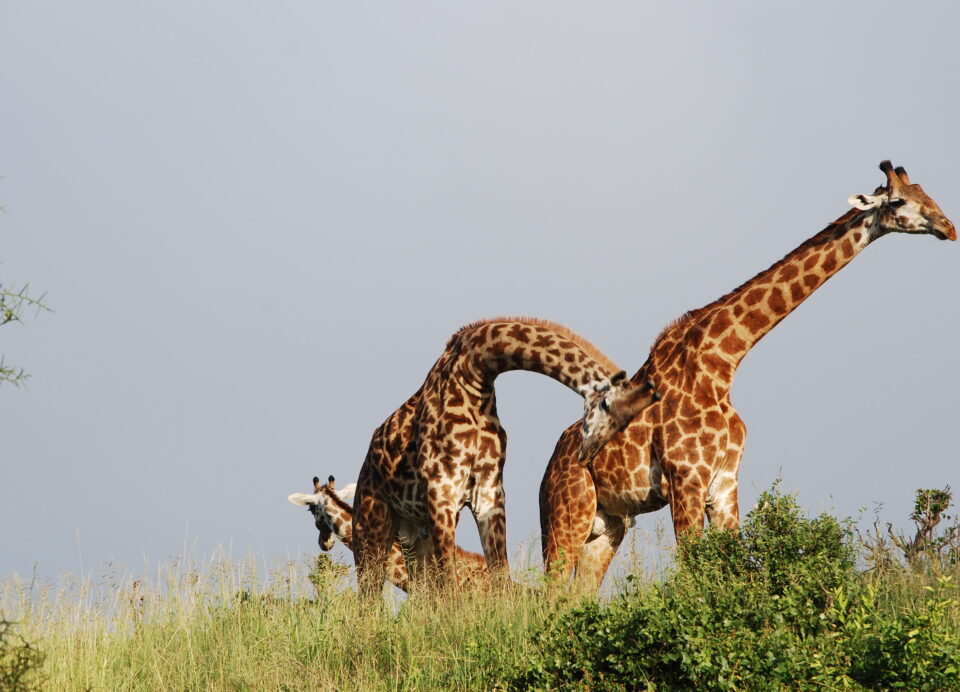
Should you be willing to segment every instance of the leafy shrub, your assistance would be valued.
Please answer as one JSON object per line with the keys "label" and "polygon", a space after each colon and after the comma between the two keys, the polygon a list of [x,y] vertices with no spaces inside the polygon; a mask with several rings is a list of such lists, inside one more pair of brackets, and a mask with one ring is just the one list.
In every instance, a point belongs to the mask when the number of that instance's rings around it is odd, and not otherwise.
{"label": "leafy shrub", "polygon": [[905,559],[911,567],[919,569],[926,567],[935,569],[960,562],[960,521],[954,523],[938,535],[936,529],[943,519],[952,519],[951,515],[946,514],[952,503],[953,495],[949,485],[942,489],[917,489],[914,510],[910,517],[917,529],[913,539],[907,540],[904,536],[894,533],[892,526],[888,524],[888,534],[891,540],[903,553]]}
{"label": "leafy shrub", "polygon": [[842,590],[838,590],[828,615],[833,635],[845,653],[849,664],[847,670],[836,678],[845,681],[851,680],[867,687],[884,689],[897,688],[924,690],[960,689],[960,633],[949,625],[951,611],[956,611],[960,603],[951,593],[956,589],[950,576],[940,576],[935,586],[924,587],[929,596],[915,607],[904,609],[895,617],[882,604],[883,596],[875,584],[868,584],[851,598]]}
{"label": "leafy shrub", "polygon": [[685,538],[678,546],[677,565],[663,583],[648,589],[632,588],[607,606],[587,601],[535,634],[535,652],[511,681],[514,688],[622,690],[627,689],[780,689],[861,688],[960,689],[960,643],[945,614],[957,611],[957,600],[948,597],[949,579],[918,603],[899,606],[854,570],[855,549],[850,527],[827,515],[806,518],[794,499],[775,490],[762,494],[757,506],[745,519],[740,534],[712,529],[701,538]]}

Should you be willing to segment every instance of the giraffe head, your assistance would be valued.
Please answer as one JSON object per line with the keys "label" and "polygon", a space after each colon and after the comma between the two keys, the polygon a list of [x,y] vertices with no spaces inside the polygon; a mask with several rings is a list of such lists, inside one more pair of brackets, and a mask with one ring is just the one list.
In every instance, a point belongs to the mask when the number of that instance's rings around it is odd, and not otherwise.
{"label": "giraffe head", "polygon": [[648,379],[642,382],[635,382],[628,380],[624,371],[620,371],[606,382],[596,386],[584,396],[584,414],[582,424],[582,440],[579,453],[579,458],[582,465],[588,463],[612,437],[622,430],[642,411],[660,399],[652,380]]}
{"label": "giraffe head", "polygon": [[883,161],[879,167],[887,175],[887,184],[877,188],[872,195],[857,194],[849,198],[851,205],[864,212],[873,211],[876,219],[876,225],[872,233],[877,236],[890,232],[921,233],[931,234],[940,239],[957,240],[957,234],[954,225],[944,214],[936,203],[923,190],[918,184],[911,184],[906,171],[901,167],[894,168],[889,161]]}
{"label": "giraffe head", "polygon": [[335,479],[331,474],[326,485],[321,485],[318,476],[313,478],[314,494],[294,493],[288,496],[288,501],[301,506],[306,506],[313,517],[319,534],[317,541],[322,551],[332,550],[336,537],[342,539],[350,535],[350,527],[348,523],[352,513],[349,503],[355,491],[355,484],[351,484],[338,491],[334,487]]}

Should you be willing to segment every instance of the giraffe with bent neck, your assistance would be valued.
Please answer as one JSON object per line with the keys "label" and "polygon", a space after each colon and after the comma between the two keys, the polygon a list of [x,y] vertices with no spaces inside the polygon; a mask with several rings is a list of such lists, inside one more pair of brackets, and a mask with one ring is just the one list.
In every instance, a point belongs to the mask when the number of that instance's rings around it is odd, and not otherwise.
{"label": "giraffe with bent neck", "polygon": [[572,425],[561,435],[540,486],[542,545],[546,568],[564,582],[576,567],[577,581],[587,588],[598,587],[634,515],[670,505],[675,536],[689,530],[702,531],[705,517],[711,524],[736,529],[739,525],[737,476],[746,434],[745,425],[730,402],[729,393],[738,366],[750,349],[770,330],[873,241],[892,232],[923,234],[956,241],[955,226],[917,184],[911,184],[906,171],[885,161],[880,166],[888,181],[871,195],[855,195],[848,199],[853,208],[780,260],[725,296],[676,320],[661,332],[635,379],[655,378],[662,398],[603,448],[586,468],[575,459],[580,431]]}
{"label": "giraffe with bent neck", "polygon": [[[353,512],[352,505],[356,484],[350,484],[339,490],[335,489],[335,479],[330,475],[327,483],[322,485],[316,475],[313,479],[314,494],[296,492],[288,496],[288,500],[294,504],[307,507],[314,520],[318,533],[318,543],[324,552],[331,551],[337,538],[352,552],[352,526]],[[488,581],[489,574],[485,557],[456,546],[457,561],[463,567],[458,574],[461,586],[482,584]],[[409,592],[408,572],[402,551],[398,543],[394,541],[389,550],[386,577],[389,582],[404,591]]]}
{"label": "giraffe with bent neck", "polygon": [[507,437],[497,415],[494,381],[500,373],[522,369],[551,377],[584,397],[584,409],[576,455],[587,460],[641,411],[658,399],[650,381],[628,381],[624,372],[584,338],[560,324],[534,318],[511,317],[482,320],[463,327],[451,337],[420,389],[376,428],[358,478],[354,503],[353,548],[361,593],[371,595],[382,583],[391,545],[398,540],[406,554],[416,554],[415,570],[422,570],[428,560],[437,565],[448,583],[458,583],[455,532],[461,509],[469,507],[477,523],[485,556],[492,574],[501,574],[507,569],[506,528],[502,477]]}

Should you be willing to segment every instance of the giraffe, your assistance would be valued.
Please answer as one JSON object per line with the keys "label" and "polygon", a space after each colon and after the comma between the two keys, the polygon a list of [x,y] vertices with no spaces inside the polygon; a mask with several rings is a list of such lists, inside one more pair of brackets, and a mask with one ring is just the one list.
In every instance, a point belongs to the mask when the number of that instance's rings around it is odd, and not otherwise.
{"label": "giraffe", "polygon": [[699,309],[686,313],[663,330],[634,379],[656,378],[662,401],[644,412],[596,455],[587,467],[575,455],[581,432],[573,425],[561,435],[540,486],[540,502],[543,556],[546,568],[563,583],[576,568],[576,581],[586,589],[598,587],[634,516],[670,505],[675,536],[689,530],[702,531],[705,517],[711,524],[736,529],[740,525],[736,483],[747,428],[728,400],[734,374],[746,353],[787,315],[875,239],[892,232],[928,234],[940,239],[957,240],[954,225],[919,185],[911,184],[906,171],[885,161],[880,166],[888,181],[871,195],[861,194],[848,198],[853,208],[780,260],[733,291]]}
{"label": "giraffe", "polygon": [[389,546],[399,538],[404,549],[414,551],[419,569],[430,559],[449,583],[456,583],[455,531],[461,509],[468,505],[477,523],[486,560],[492,574],[502,575],[507,569],[505,512],[502,482],[506,434],[497,417],[494,380],[502,372],[527,369],[553,378],[585,398],[578,455],[586,460],[658,396],[651,381],[629,382],[624,372],[587,340],[564,326],[538,318],[508,317],[476,321],[455,332],[419,389],[375,430],[359,475],[354,503],[353,548],[361,593],[369,594],[381,584]]}
{"label": "giraffe", "polygon": [[318,476],[313,477],[314,494],[298,493],[291,493],[286,499],[297,506],[306,506],[313,517],[318,534],[318,543],[321,550],[325,552],[330,551],[338,537],[349,549],[351,541],[352,503],[355,492],[356,484],[352,483],[339,490],[335,489],[335,479],[331,474],[327,484],[321,484]]}
{"label": "giraffe", "polygon": [[[350,503],[354,496],[356,484],[352,483],[339,490],[335,490],[335,479],[331,474],[326,485],[321,484],[318,476],[313,478],[314,494],[292,493],[287,499],[294,504],[307,507],[313,517],[319,533],[318,541],[321,549],[326,552],[332,549],[335,537],[352,551],[352,529],[353,509]],[[456,545],[457,560],[464,568],[459,574],[461,586],[484,584],[489,576],[486,560],[483,555],[467,551]],[[400,545],[395,541],[390,547],[385,577],[392,584],[406,592],[409,586],[408,571]]]}

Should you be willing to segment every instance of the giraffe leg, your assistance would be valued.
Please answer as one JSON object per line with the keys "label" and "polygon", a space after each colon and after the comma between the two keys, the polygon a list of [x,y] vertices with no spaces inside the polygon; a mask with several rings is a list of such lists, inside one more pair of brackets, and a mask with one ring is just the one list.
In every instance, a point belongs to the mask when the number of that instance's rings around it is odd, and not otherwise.
{"label": "giraffe leg", "polygon": [[596,490],[593,479],[587,469],[571,463],[561,466],[555,451],[556,464],[551,460],[540,487],[540,512],[543,556],[545,573],[559,584],[566,584],[577,565],[584,545],[590,536],[597,507]]}
{"label": "giraffe leg", "polygon": [[670,508],[675,535],[678,539],[686,532],[692,531],[698,534],[703,531],[706,514],[707,495],[710,476],[709,466],[701,460],[705,458],[715,458],[716,450],[708,449],[706,454],[691,454],[679,460],[667,458],[663,461],[664,475],[668,483]]}
{"label": "giraffe leg", "polygon": [[737,468],[739,464],[741,454],[740,450],[731,450],[727,455],[723,466],[718,472],[711,483],[706,506],[707,518],[711,526],[735,530],[739,530],[738,485],[738,479]]}
{"label": "giraffe leg", "polygon": [[387,573],[387,578],[391,583],[405,592],[408,592],[409,586],[409,573],[401,546],[395,541],[391,544],[388,558]]}
{"label": "giraffe leg", "polygon": [[393,577],[388,574],[388,578],[394,585],[408,593],[416,581],[421,580],[427,573],[427,565],[433,556],[432,543],[429,537],[428,532],[421,522],[413,522],[402,520],[398,523],[397,532],[397,540],[392,544],[389,559],[389,567]]}
{"label": "giraffe leg", "polygon": [[498,483],[495,487],[485,489],[473,511],[478,528],[485,557],[491,575],[502,575],[508,572],[508,561],[506,536],[505,501],[504,490]]}
{"label": "giraffe leg", "polygon": [[603,531],[585,543],[581,552],[576,571],[575,584],[580,590],[595,592],[599,589],[603,579],[615,554],[625,537],[627,525],[623,517],[602,515],[598,511],[598,518],[602,518],[604,526]]}
{"label": "giraffe leg", "polygon": [[488,426],[481,434],[481,448],[472,464],[473,484],[469,491],[469,505],[476,521],[489,572],[494,579],[509,579],[509,569],[506,533],[505,498],[503,483],[503,469],[505,460],[507,436],[494,413],[488,415]]}
{"label": "giraffe leg", "polygon": [[729,441],[725,457],[718,466],[717,472],[711,482],[707,502],[707,518],[712,526],[737,530],[739,526],[738,487],[738,471],[743,452],[746,433],[746,426],[735,411],[728,418],[728,433]]}
{"label": "giraffe leg", "polygon": [[[429,491],[427,506],[428,512],[430,541],[427,550],[429,554],[426,564],[428,571],[436,571],[437,575],[445,585],[457,585],[457,576],[455,560],[455,538],[459,512],[457,508],[453,503],[439,498],[437,492],[432,499]],[[420,544],[426,546],[425,541]]]}
{"label": "giraffe leg", "polygon": [[380,593],[386,576],[388,558],[395,535],[397,523],[396,518],[385,497],[379,492],[369,476],[362,473],[357,485],[354,508],[352,544],[357,572],[358,588],[362,598],[371,598]]}

